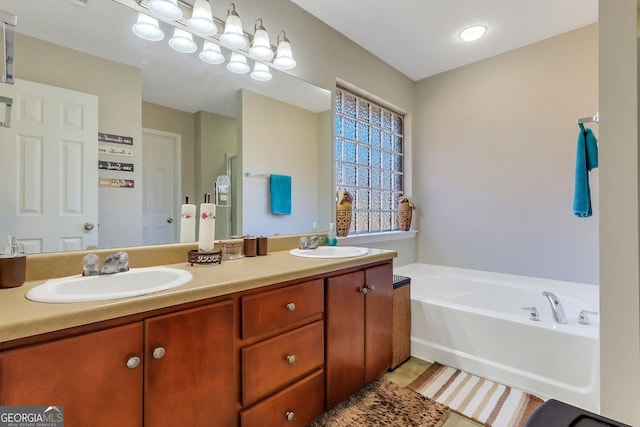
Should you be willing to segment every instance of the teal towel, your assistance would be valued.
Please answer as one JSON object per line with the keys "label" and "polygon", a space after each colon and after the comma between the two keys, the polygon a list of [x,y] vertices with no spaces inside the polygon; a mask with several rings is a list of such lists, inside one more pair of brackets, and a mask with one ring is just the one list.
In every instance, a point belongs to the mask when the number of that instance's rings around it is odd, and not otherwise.
{"label": "teal towel", "polygon": [[588,217],[592,215],[592,210],[589,181],[588,172],[598,167],[598,153],[597,140],[591,129],[585,128],[583,124],[580,124],[580,131],[578,136],[577,145],[573,210],[576,217]]}
{"label": "teal towel", "polygon": [[270,177],[270,205],[271,213],[275,215],[291,215],[291,177],[284,175],[276,175],[272,174]]}

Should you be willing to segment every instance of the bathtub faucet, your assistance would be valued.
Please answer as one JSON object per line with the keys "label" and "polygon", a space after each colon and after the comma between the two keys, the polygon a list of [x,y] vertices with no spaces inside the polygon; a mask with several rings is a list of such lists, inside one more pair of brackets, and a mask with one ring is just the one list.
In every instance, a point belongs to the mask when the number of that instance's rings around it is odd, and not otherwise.
{"label": "bathtub faucet", "polygon": [[548,298],[552,310],[554,321],[559,324],[566,324],[567,322],[564,310],[562,305],[560,301],[556,295],[550,292],[544,291],[543,295]]}

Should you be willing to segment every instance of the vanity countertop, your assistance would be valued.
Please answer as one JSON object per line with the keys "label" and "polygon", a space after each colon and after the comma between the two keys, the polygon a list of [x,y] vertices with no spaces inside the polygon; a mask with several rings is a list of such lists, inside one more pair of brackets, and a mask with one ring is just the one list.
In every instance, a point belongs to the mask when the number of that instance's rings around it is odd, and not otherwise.
{"label": "vanity countertop", "polygon": [[32,280],[19,287],[0,290],[0,342],[3,342],[92,323],[229,294],[274,284],[391,259],[398,255],[392,250],[369,249],[368,255],[352,258],[330,259],[316,259],[296,257],[285,251],[270,252],[267,256],[254,257],[225,261],[218,265],[190,266],[187,262],[165,266],[191,271],[194,279],[186,284],[169,290],[143,296],[106,301],[58,304],[33,302],[24,297],[28,290],[44,282],[44,280]]}

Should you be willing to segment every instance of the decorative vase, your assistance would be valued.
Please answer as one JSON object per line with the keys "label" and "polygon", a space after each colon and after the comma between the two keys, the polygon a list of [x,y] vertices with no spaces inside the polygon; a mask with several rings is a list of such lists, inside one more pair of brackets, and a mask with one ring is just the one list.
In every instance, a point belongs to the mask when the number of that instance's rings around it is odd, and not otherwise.
{"label": "decorative vase", "polygon": [[398,221],[400,230],[404,231],[408,231],[410,229],[412,220],[412,214],[413,208],[408,200],[404,200],[399,203],[398,214]]}
{"label": "decorative vase", "polygon": [[336,231],[338,237],[346,237],[349,232],[352,216],[352,204],[348,201],[344,200],[337,203],[336,206]]}

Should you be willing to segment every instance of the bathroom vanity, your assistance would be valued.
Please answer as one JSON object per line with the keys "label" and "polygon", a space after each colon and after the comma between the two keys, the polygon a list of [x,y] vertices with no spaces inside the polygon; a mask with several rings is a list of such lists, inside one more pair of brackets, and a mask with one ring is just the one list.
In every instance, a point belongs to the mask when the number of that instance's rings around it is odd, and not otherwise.
{"label": "bathroom vanity", "polygon": [[392,263],[393,251],[371,250],[367,256],[339,259],[309,259],[293,257],[285,251],[273,252],[267,256],[230,261],[214,266],[170,265],[193,272],[193,280],[186,285],[153,295],[103,302],[64,304],[44,304],[25,300],[25,292],[43,281],[28,281],[23,287],[5,290],[0,295],[0,405],[63,405],[67,425],[159,426],[163,425],[216,426],[303,426],[388,369],[391,363]]}

